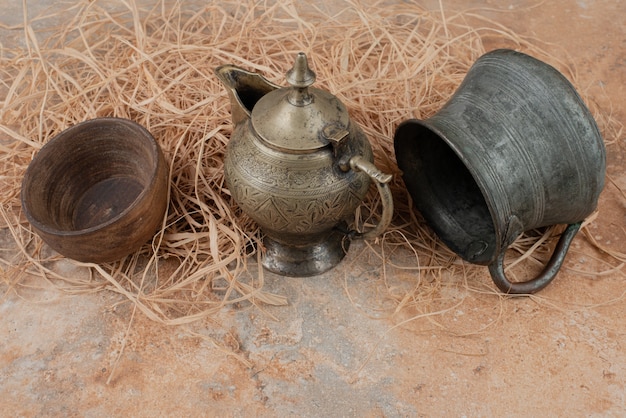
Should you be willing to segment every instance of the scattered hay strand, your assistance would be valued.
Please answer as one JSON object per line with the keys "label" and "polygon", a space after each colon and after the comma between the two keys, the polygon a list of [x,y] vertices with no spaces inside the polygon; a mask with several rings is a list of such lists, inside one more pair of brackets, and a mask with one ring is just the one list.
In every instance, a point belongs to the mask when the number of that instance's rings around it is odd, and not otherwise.
{"label": "scattered hay strand", "polygon": [[[185,324],[214,314],[228,305],[244,302],[280,305],[287,303],[286,298],[263,291],[264,275],[258,262],[254,271],[249,271],[248,258],[262,256],[258,226],[238,210],[224,184],[222,159],[232,129],[226,93],[213,73],[214,68],[227,62],[263,73],[269,79],[284,86],[284,74],[298,51],[305,51],[318,77],[317,85],[337,95],[369,137],[380,169],[396,174],[391,186],[396,200],[396,217],[387,235],[366,248],[385,265],[401,268],[415,283],[434,283],[443,268],[467,278],[467,268],[426,229],[413,208],[394,161],[392,138],[396,124],[408,118],[424,118],[436,112],[452,94],[473,62],[485,52],[485,41],[526,51],[559,67],[572,80],[576,72],[532,42],[473,13],[431,13],[408,1],[397,5],[363,5],[358,0],[347,1],[340,9],[326,10],[299,2],[220,1],[201,4],[162,0],[148,7],[133,0],[122,0],[118,3],[82,0],[64,11],[61,25],[39,31],[34,29],[60,16],[56,12],[40,17],[29,17],[24,3],[24,25],[2,29],[22,32],[24,44],[2,49],[0,60],[0,89],[3,99],[0,114],[2,197],[0,218],[15,244],[14,251],[4,251],[1,260],[7,292],[19,290],[22,276],[35,275],[55,283],[62,290],[73,292],[109,290],[121,294],[149,319],[168,324]],[[19,195],[21,178],[32,157],[43,144],[64,129],[83,120],[104,116],[127,117],[145,126],[158,140],[170,164],[170,204],[163,226],[152,242],[119,262],[100,265],[72,263],[88,272],[85,279],[54,271],[60,256],[51,252],[32,231],[21,214]],[[544,248],[552,235],[551,230],[539,236],[527,236],[517,243],[521,260]],[[377,223],[377,195],[372,192],[354,217],[356,223]],[[388,252],[407,248],[414,256],[415,266],[388,265]],[[418,285],[397,294],[397,309],[420,302]],[[596,111],[605,130],[620,133],[605,116]],[[385,283],[391,294],[395,287]]]}

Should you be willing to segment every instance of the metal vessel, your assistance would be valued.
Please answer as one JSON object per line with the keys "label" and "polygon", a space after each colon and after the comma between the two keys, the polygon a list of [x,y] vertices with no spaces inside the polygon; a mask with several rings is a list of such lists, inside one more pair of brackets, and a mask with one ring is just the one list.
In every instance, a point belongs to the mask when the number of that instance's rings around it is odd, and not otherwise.
{"label": "metal vessel", "polygon": [[[510,50],[496,50],[482,56],[476,61],[455,93],[439,112],[427,119],[404,121],[396,130],[394,141],[397,162],[416,207],[445,244],[467,261],[488,266],[495,284],[505,293],[533,293],[543,288],[553,280],[582,221],[596,209],[599,195],[603,187],[606,167],[605,147],[597,126],[589,110],[568,80],[553,67],[528,55]],[[509,281],[504,272],[504,257],[507,248],[525,231],[555,224],[568,224],[559,241],[551,259],[539,277],[520,283]]]}
{"label": "metal vessel", "polygon": [[[226,87],[230,98],[232,117],[234,127],[227,149],[224,164],[226,184],[234,200],[244,212],[257,222],[264,234],[265,253],[262,264],[270,271],[289,276],[309,276],[319,274],[335,266],[344,257],[352,237],[372,238],[378,236],[389,224],[393,211],[392,196],[387,184],[391,179],[391,175],[384,174],[374,166],[371,147],[363,131],[351,121],[345,106],[333,95],[326,91],[312,87],[316,77],[310,68],[305,53],[298,53],[293,67],[286,76],[289,87],[281,87],[270,82],[260,75],[231,65],[222,66],[216,69],[216,74]],[[379,225],[364,233],[347,230],[347,219],[351,217],[366,195],[371,181],[375,182],[381,197],[383,209]]]}

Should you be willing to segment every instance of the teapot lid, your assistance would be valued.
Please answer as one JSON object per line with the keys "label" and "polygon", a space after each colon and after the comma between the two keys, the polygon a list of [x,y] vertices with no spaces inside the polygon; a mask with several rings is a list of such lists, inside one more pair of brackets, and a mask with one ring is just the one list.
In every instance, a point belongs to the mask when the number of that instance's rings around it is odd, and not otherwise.
{"label": "teapot lid", "polygon": [[286,78],[291,87],[276,89],[264,95],[255,105],[252,111],[251,123],[257,134],[273,147],[285,152],[298,153],[312,152],[325,147],[334,142],[339,142],[348,135],[350,119],[346,108],[335,96],[323,90],[311,87],[316,77],[315,73],[309,68],[306,55],[300,51],[296,57],[293,68],[287,72]]}

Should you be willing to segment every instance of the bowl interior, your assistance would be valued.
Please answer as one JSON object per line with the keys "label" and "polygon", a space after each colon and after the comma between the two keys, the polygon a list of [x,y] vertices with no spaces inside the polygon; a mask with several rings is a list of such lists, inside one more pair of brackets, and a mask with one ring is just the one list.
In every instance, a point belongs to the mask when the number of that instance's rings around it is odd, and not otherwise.
{"label": "bowl interior", "polygon": [[27,215],[36,226],[49,231],[70,232],[105,226],[121,216],[133,206],[154,180],[158,162],[158,147],[147,131],[133,122],[120,119],[105,119],[88,121],[65,130],[42,148],[29,166],[23,183],[22,196]]}

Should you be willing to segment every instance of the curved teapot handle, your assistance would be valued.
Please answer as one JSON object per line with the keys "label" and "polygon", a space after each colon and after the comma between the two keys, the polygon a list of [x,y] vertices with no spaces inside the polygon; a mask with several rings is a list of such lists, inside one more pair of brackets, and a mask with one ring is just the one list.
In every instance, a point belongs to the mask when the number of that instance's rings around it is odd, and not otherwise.
{"label": "curved teapot handle", "polygon": [[504,270],[504,259],[505,251],[502,251],[495,261],[488,266],[491,275],[494,282],[501,291],[508,294],[529,294],[534,293],[544,288],[553,280],[560,268],[571,243],[581,226],[581,222],[577,223],[569,224],[559,239],[553,254],[541,273],[536,278],[523,282],[515,283],[509,281],[506,277]]}
{"label": "curved teapot handle", "polygon": [[375,183],[377,187],[380,196],[383,209],[380,222],[372,229],[366,232],[361,233],[355,232],[356,237],[367,239],[372,239],[378,237],[387,228],[391,221],[393,214],[393,198],[388,183],[392,180],[392,175],[383,173],[372,163],[361,156],[355,156],[350,159],[349,164],[350,168],[356,171],[362,171],[368,175]]}

